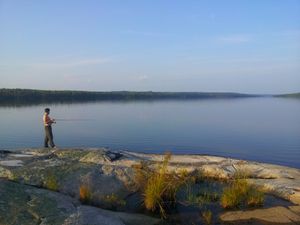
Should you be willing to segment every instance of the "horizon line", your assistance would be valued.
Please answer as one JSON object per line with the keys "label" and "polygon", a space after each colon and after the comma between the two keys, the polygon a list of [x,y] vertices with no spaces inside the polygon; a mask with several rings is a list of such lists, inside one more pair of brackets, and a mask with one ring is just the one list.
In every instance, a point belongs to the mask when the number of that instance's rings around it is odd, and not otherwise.
{"label": "horizon line", "polygon": [[0,88],[0,90],[5,90],[3,89],[10,90],[23,90],[42,91],[63,91],[82,92],[92,92],[97,93],[102,92],[100,93],[119,92],[124,92],[143,93],[147,92],[158,93],[221,93],[236,94],[255,95],[266,96],[283,95],[296,94],[300,94],[300,90],[295,92],[284,93],[276,94],[269,94],[249,93],[244,92],[224,91],[159,91],[145,90],[141,91],[123,90],[118,90],[104,91],[96,90],[98,91],[92,90],[84,90],[64,89],[44,89],[24,88]]}

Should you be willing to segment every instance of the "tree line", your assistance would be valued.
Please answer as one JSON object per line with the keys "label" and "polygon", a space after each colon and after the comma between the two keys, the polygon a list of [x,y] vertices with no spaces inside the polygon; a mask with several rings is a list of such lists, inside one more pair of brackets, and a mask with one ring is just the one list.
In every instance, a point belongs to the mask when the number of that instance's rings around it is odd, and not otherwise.
{"label": "tree line", "polygon": [[0,104],[27,104],[50,103],[64,103],[96,101],[118,101],[151,100],[182,100],[195,99],[218,98],[228,98],[249,97],[253,97],[257,95],[252,95],[236,93],[203,92],[157,92],[147,91],[143,92],[125,91],[96,92],[88,91],[61,91],[25,89],[8,89],[2,88],[0,91]]}

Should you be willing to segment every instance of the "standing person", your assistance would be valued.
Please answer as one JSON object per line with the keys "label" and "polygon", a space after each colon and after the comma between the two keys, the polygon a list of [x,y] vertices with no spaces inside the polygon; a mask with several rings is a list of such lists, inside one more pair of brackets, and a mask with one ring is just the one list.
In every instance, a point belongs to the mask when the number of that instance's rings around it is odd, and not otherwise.
{"label": "standing person", "polygon": [[45,131],[44,147],[47,148],[48,148],[48,141],[52,148],[56,148],[56,147],[53,141],[52,124],[55,123],[56,123],[54,119],[49,118],[50,110],[49,108],[45,108],[45,112],[43,116],[43,120]]}

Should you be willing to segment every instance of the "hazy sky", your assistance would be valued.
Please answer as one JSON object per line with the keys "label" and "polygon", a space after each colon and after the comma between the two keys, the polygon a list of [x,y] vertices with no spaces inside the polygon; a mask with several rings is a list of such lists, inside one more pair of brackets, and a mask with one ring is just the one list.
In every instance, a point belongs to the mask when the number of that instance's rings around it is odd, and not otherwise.
{"label": "hazy sky", "polygon": [[79,90],[124,90],[181,91],[226,91],[250,93],[283,93],[300,91],[300,0],[221,0],[217,1],[207,0],[127,0],[80,0],[42,0],[0,0],[0,88],[74,89]]}

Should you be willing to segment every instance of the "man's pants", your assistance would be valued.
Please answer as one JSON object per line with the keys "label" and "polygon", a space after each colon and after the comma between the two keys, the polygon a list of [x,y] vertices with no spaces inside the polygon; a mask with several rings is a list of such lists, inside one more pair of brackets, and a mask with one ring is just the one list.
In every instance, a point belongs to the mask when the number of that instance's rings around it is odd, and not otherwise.
{"label": "man's pants", "polygon": [[53,141],[53,137],[52,128],[51,126],[45,126],[45,136],[44,143],[44,147],[48,147],[48,142],[49,142],[51,147],[53,148],[55,145]]}

